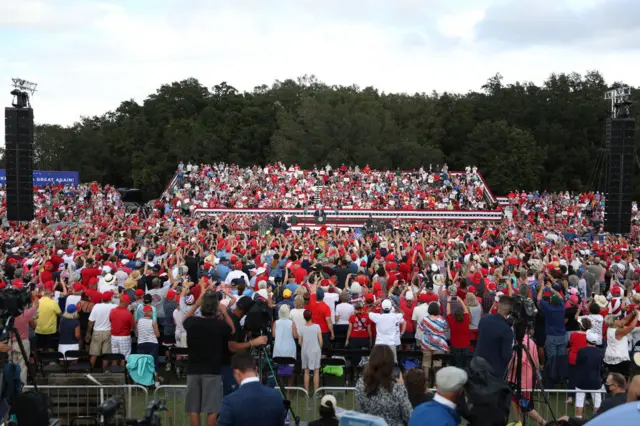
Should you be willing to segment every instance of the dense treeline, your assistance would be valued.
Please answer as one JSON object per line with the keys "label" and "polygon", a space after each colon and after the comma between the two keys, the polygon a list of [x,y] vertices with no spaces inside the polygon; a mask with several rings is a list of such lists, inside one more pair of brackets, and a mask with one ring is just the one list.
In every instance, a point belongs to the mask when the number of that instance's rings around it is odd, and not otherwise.
{"label": "dense treeline", "polygon": [[374,88],[329,86],[310,76],[257,87],[251,92],[240,92],[225,82],[208,89],[194,79],[164,85],[142,103],[125,101],[114,111],[99,117],[87,117],[70,127],[48,124],[37,125],[35,140],[36,169],[78,170],[83,181],[96,181],[142,188],[150,196],[156,196],[168,182],[180,160],[210,163],[224,161],[244,165],[263,164],[275,161],[298,163],[307,168],[327,164],[369,164],[374,168],[410,169],[423,165],[448,163],[450,170],[461,170],[468,164],[477,165],[496,194],[504,194],[511,189],[579,190],[598,189],[604,184],[604,174],[598,164],[604,139],[604,128],[611,104],[604,99],[604,92],[611,88],[597,71],[585,75],[569,74],[552,75],[540,86],[527,82],[505,85],[500,75],[490,78],[480,91],[463,94],[404,94],[382,93]]}

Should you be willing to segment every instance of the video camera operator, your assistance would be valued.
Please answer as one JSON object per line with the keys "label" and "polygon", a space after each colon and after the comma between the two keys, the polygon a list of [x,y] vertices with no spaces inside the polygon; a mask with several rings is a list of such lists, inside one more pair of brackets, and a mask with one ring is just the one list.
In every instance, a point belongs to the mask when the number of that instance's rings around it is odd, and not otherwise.
{"label": "video camera operator", "polygon": [[224,351],[225,352],[222,363],[221,370],[223,385],[223,391],[224,397],[237,389],[238,384],[235,380],[233,370],[231,365],[232,355],[237,353],[244,352],[253,347],[257,347],[266,345],[268,340],[267,336],[258,336],[248,340],[246,329],[241,324],[241,320],[249,311],[254,303],[250,297],[240,297],[234,305],[228,309],[229,316],[233,323],[235,329]]}

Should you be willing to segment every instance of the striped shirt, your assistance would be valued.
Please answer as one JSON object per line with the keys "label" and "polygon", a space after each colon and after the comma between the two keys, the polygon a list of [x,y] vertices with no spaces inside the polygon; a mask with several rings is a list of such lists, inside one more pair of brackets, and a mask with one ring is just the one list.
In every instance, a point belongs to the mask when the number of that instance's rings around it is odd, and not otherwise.
{"label": "striped shirt", "polygon": [[158,343],[153,326],[153,320],[149,318],[144,317],[139,319],[137,326],[138,338],[137,343]]}
{"label": "striped shirt", "polygon": [[428,350],[448,352],[450,351],[446,337],[447,327],[447,322],[441,315],[433,318],[428,315],[425,315],[420,323],[419,328],[422,334],[422,339],[421,343],[424,350]]}

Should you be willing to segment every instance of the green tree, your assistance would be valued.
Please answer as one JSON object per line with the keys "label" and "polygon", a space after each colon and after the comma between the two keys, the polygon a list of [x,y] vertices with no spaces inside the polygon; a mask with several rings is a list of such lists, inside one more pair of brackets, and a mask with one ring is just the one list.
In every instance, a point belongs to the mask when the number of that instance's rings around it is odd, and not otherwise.
{"label": "green tree", "polygon": [[540,189],[541,175],[543,171],[544,152],[537,144],[530,132],[511,126],[505,120],[495,122],[485,121],[477,124],[469,136],[466,145],[466,155],[467,163],[472,165],[483,164],[482,171],[483,176],[492,189],[498,193],[505,193],[511,189],[522,189],[529,190]]}
{"label": "green tree", "polygon": [[[369,165],[374,168],[409,169],[447,162],[451,170],[461,170],[468,165],[476,165],[498,195],[517,188],[557,190],[602,190],[605,170],[601,163],[604,144],[604,129],[610,106],[602,97],[605,91],[623,82],[607,84],[601,74],[591,70],[585,74],[553,74],[540,85],[525,81],[508,84],[501,74],[495,74],[478,90],[464,94],[448,93],[385,94],[372,87],[330,86],[309,75],[258,86],[244,93],[225,81],[209,89],[193,78],[164,85],[141,103],[126,99],[117,109],[95,117],[84,117],[72,126],[65,127],[50,123],[36,126],[34,144],[36,168],[80,171],[81,180],[140,187],[150,197],[157,197],[172,176],[178,162],[232,162],[243,166],[281,161],[309,167],[327,164]],[[640,107],[632,112],[640,120]]]}

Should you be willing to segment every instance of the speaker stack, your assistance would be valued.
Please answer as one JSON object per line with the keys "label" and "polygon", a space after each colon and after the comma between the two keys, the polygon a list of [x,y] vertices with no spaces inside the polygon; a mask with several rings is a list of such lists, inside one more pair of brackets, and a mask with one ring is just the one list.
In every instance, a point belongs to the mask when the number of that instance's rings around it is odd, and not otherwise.
{"label": "speaker stack", "polygon": [[34,129],[33,108],[14,108],[6,107],[5,112],[5,148],[6,170],[6,185],[7,219],[11,221],[31,221],[34,217],[33,186],[33,147]]}
{"label": "speaker stack", "polygon": [[605,231],[615,234],[629,234],[631,230],[633,180],[634,170],[634,149],[636,126],[635,120],[631,118],[608,118],[606,126],[607,145],[609,149],[609,173],[607,181],[607,194],[605,210]]}

